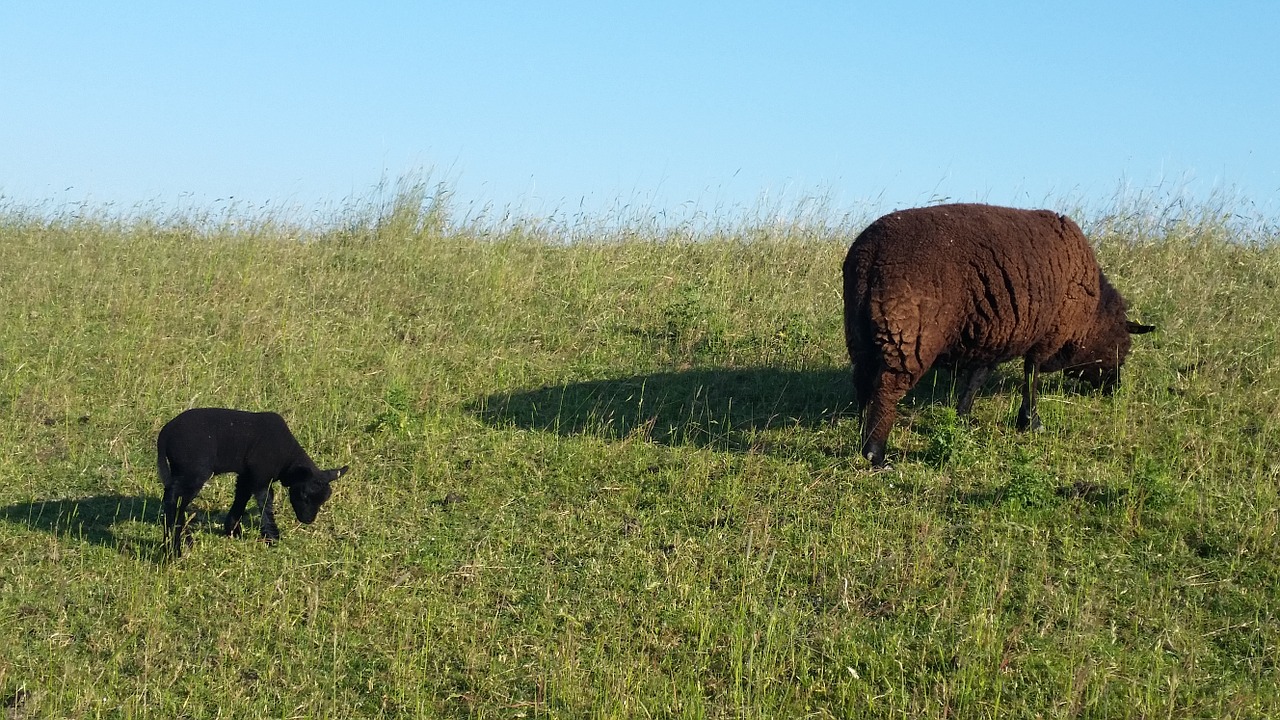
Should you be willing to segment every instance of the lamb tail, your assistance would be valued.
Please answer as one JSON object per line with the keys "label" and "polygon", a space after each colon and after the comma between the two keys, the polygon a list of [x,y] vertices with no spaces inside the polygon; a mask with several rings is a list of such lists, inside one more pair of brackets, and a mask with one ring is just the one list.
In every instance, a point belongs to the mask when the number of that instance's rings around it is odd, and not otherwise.
{"label": "lamb tail", "polygon": [[158,443],[157,452],[157,471],[162,484],[167,487],[170,483],[172,478],[172,471],[165,452],[162,445]]}

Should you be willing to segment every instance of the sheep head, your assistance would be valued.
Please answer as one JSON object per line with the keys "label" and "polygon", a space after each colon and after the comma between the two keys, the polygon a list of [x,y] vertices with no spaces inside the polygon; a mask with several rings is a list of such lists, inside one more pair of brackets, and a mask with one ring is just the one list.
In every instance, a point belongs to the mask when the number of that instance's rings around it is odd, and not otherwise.
{"label": "sheep head", "polygon": [[1048,370],[1062,369],[1066,376],[1082,381],[1108,394],[1113,393],[1120,381],[1120,370],[1131,347],[1130,335],[1147,333],[1155,330],[1155,326],[1142,324],[1129,320],[1126,315],[1126,305],[1120,294],[1110,285],[1105,276],[1101,276],[1099,304],[1092,323],[1081,341],[1069,343],[1042,368]]}

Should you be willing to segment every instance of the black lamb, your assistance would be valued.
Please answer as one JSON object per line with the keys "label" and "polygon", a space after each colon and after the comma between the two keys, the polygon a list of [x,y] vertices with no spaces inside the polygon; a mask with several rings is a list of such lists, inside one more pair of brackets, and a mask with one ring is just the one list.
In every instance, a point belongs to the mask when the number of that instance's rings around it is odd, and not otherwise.
{"label": "black lamb", "polygon": [[164,489],[163,503],[165,536],[175,556],[180,555],[184,544],[190,542],[187,507],[214,473],[237,473],[234,501],[224,523],[227,535],[238,536],[248,500],[253,497],[261,511],[261,537],[268,542],[277,541],[279,536],[272,509],[273,495],[272,484],[277,478],[288,491],[290,502],[299,521],[307,525],[314,521],[321,506],[332,495],[331,483],[347,472],[348,467],[320,470],[299,444],[280,415],[272,412],[258,413],[218,408],[199,408],[185,411],[172,419],[161,430],[157,439],[157,467]]}

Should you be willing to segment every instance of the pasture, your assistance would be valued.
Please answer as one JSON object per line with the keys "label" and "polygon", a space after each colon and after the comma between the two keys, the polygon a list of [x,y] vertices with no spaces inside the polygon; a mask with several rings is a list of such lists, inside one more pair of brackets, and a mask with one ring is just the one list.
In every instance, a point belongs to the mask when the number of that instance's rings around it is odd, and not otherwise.
{"label": "pasture", "polygon": [[[7,717],[475,717],[1257,718],[1280,715],[1280,236],[1272,226],[1213,211],[1119,212],[1077,216],[1135,317],[1160,329],[1135,341],[1119,393],[1106,399],[1047,375],[1039,404],[1046,432],[1016,433],[1018,364],[1002,367],[979,397],[969,424],[946,407],[950,376],[936,372],[910,395],[889,441],[892,470],[873,472],[859,454],[841,322],[840,264],[858,224],[766,223],[701,232],[631,227],[581,238],[539,223],[449,223],[445,200],[412,190],[377,211],[305,231],[279,222],[0,212],[0,699]],[[234,480],[216,477],[196,500],[195,546],[177,561],[164,557],[154,440],[163,422],[189,406],[277,410],[322,467],[352,466],[314,525],[301,526],[278,497],[279,545],[259,543],[252,504],[244,539],[220,535]]]}

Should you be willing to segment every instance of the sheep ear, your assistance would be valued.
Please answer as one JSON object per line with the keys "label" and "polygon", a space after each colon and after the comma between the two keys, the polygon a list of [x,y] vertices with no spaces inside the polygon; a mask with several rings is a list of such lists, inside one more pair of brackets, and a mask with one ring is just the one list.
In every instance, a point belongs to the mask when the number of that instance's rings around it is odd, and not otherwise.
{"label": "sheep ear", "polygon": [[344,466],[340,468],[327,470],[325,474],[327,481],[332,482],[336,480],[348,472],[350,466]]}
{"label": "sheep ear", "polygon": [[1151,332],[1155,330],[1157,326],[1151,325],[1145,325],[1131,321],[1126,321],[1126,328],[1129,334],[1143,334]]}

